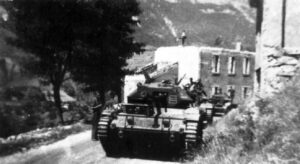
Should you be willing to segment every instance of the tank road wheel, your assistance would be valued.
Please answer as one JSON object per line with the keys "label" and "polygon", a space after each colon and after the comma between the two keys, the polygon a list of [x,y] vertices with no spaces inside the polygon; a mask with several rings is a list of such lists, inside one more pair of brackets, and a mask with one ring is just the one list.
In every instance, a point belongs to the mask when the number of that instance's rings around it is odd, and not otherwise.
{"label": "tank road wheel", "polygon": [[197,130],[198,124],[195,122],[187,122],[187,125],[185,133],[186,133],[185,140],[185,148],[188,149],[192,148],[192,147],[196,146],[197,142]]}
{"label": "tank road wheel", "polygon": [[104,138],[104,140],[107,139],[108,135],[108,129],[109,121],[109,117],[107,116],[103,116],[105,117],[101,117],[98,123],[98,127],[97,134],[99,140],[100,138],[100,143]]}
{"label": "tank road wheel", "polygon": [[213,120],[213,109],[206,109],[206,116],[207,124],[212,124]]}
{"label": "tank road wheel", "polygon": [[182,162],[188,161],[192,159],[193,158],[193,154],[191,150],[193,148],[197,145],[197,133],[198,123],[194,122],[187,122],[186,126],[184,142],[185,146],[183,150],[182,150],[180,154]]}
{"label": "tank road wheel", "polygon": [[98,124],[97,134],[98,138],[99,139],[101,144],[107,155],[108,156],[110,156],[111,152],[111,151],[108,144],[109,144],[108,137],[109,121],[109,116],[103,116],[101,117],[100,118]]}

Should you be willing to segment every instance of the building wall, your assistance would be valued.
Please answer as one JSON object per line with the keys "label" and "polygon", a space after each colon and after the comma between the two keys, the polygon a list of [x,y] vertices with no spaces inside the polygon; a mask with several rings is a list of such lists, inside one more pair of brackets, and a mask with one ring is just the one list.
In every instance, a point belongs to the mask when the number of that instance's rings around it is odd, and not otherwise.
{"label": "building wall", "polygon": [[137,85],[139,82],[143,83],[145,82],[145,78],[144,75],[128,75],[126,76],[125,76],[123,92],[123,102],[127,103],[128,102],[127,100],[127,96],[137,89]]}
{"label": "building wall", "polygon": [[[205,91],[207,92],[208,96],[212,96],[212,86],[221,86],[223,93],[227,92],[227,85],[233,85],[236,92],[235,101],[239,103],[243,101],[242,90],[243,87],[249,87],[249,95],[253,90],[254,77],[255,65],[255,57],[254,53],[225,49],[221,48],[207,47],[199,47],[189,46],[185,47],[179,46],[174,47],[163,47],[158,49],[155,53],[154,62],[157,63],[166,63],[179,62],[178,70],[179,78],[185,76],[181,84],[183,85],[189,82],[189,78],[192,77],[195,81],[200,77],[205,87]],[[212,63],[214,55],[220,55],[220,74],[212,74]],[[228,75],[228,64],[230,56],[234,56],[236,60],[236,64],[235,68],[236,72],[235,75]],[[250,74],[245,76],[242,71],[243,65],[243,59],[247,56],[250,60]]]}
{"label": "building wall", "polygon": [[290,47],[295,47],[299,48],[300,46],[300,27],[299,29],[300,23],[300,1],[298,0],[286,0],[286,14],[285,25],[286,23],[285,32],[285,47],[287,47],[292,48]]}
{"label": "building wall", "polygon": [[[248,94],[250,95],[253,89],[254,78],[255,62],[254,54],[249,52],[244,52],[222,49],[202,49],[200,54],[201,58],[201,70],[200,74],[202,82],[205,86],[205,90],[210,97],[213,93],[212,87],[216,86],[220,86],[223,93],[227,93],[228,85],[234,86],[235,93],[235,97],[234,101],[238,103],[242,102],[244,100],[243,96],[242,87],[248,87],[249,89]],[[215,55],[220,56],[220,72],[216,74],[212,72],[212,64]],[[250,66],[250,71],[249,75],[243,75],[243,61],[245,57],[249,58]],[[235,74],[229,74],[228,71],[229,67],[228,66],[229,61],[229,57],[235,57]]]}
{"label": "building wall", "polygon": [[257,55],[256,59],[257,67],[261,69],[260,84],[255,85],[261,96],[268,96],[283,88],[285,82],[289,80],[297,70],[299,63],[300,37],[300,18],[299,20],[300,12],[300,0],[250,0],[258,5],[250,4],[257,9],[257,42],[256,49]]}
{"label": "building wall", "polygon": [[200,68],[199,66],[200,62],[200,58],[199,54],[200,50],[200,47],[190,46],[183,46],[185,47],[179,46],[175,46],[171,47],[161,47],[156,50],[154,58],[154,63],[158,64],[158,69],[163,67],[168,64],[174,63],[178,63],[178,77],[179,79],[183,77],[186,77],[182,80],[181,84],[185,84],[189,82],[189,78],[198,79],[199,77]]}

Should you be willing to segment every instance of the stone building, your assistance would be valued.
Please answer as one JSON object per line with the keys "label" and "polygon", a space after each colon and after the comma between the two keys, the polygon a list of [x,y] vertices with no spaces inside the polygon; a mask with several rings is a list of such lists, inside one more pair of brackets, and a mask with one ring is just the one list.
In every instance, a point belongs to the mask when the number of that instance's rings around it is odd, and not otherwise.
{"label": "stone building", "polygon": [[294,76],[299,66],[300,48],[300,9],[300,0],[249,0],[251,6],[257,9],[256,34],[256,72],[255,88],[260,92],[262,96],[266,96],[272,94],[273,92],[281,89],[284,83]]}
{"label": "stone building", "polygon": [[202,83],[204,84],[205,90],[209,97],[216,93],[219,90],[221,90],[223,94],[228,94],[229,89],[235,89],[235,102],[239,103],[252,94],[253,90],[254,77],[255,65],[255,57],[254,53],[246,51],[242,51],[227,49],[211,47],[200,47],[188,46],[186,47],[176,46],[173,47],[164,47],[158,48],[155,53],[154,62],[158,64],[159,69],[160,65],[164,65],[167,63],[178,63],[178,78],[185,77],[182,81],[182,85],[183,85],[189,82],[189,78],[193,78],[194,81],[201,79]]}
{"label": "stone building", "polygon": [[[235,97],[234,101],[237,103],[243,102],[242,101],[253,93],[255,55],[251,52],[209,47],[181,46],[176,46],[172,47],[161,47],[156,50],[153,63],[156,65],[158,71],[166,69],[166,68],[175,64],[177,71],[172,70],[172,76],[176,76],[177,80],[183,78],[180,86],[189,83],[191,77],[195,81],[200,79],[204,85],[204,89],[209,97],[221,90],[223,94],[228,94],[229,89],[235,89]],[[130,92],[134,90],[135,85],[138,81],[143,82],[144,79],[142,75],[137,75],[133,76],[126,76],[125,81],[125,86],[124,90],[125,94],[125,100],[126,102],[126,97]],[[170,76],[161,76],[161,78],[166,78],[172,81],[175,79]]]}

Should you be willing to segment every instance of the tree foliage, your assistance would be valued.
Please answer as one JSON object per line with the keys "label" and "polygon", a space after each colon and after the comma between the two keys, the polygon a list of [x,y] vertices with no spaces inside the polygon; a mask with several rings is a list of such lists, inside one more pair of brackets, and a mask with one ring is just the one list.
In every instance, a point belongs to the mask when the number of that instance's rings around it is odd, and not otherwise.
{"label": "tree foliage", "polygon": [[138,7],[138,3],[134,0],[119,0],[115,1],[101,0],[96,2],[95,5],[99,7],[99,9],[102,13],[100,20],[94,25],[101,28],[94,32],[91,32],[92,36],[89,36],[90,45],[94,47],[82,53],[86,55],[81,55],[81,58],[77,58],[77,65],[86,65],[83,67],[78,67],[74,69],[73,76],[77,81],[85,83],[87,91],[96,91],[100,94],[101,103],[104,103],[104,93],[109,90],[113,90],[120,93],[120,87],[122,83],[122,78],[125,74],[124,67],[127,65],[126,60],[134,54],[132,53],[139,53],[142,51],[141,47],[144,46],[140,43],[136,43],[132,35],[134,31],[134,27],[137,25],[137,21],[133,20],[132,17],[140,14],[140,10]]}
{"label": "tree foliage", "polygon": [[63,122],[60,94],[60,88],[65,79],[72,77],[79,82],[84,83],[87,89],[91,91],[96,91],[100,93],[101,98],[104,92],[119,85],[124,74],[122,67],[126,65],[126,59],[130,57],[134,52],[140,52],[142,44],[136,43],[131,35],[134,31],[134,27],[136,23],[132,18],[140,13],[136,0],[48,0],[44,1],[38,0],[15,0],[6,5],[9,9],[10,21],[14,23],[13,30],[17,36],[11,43],[36,56],[36,60],[29,63],[29,67],[31,71],[49,81],[53,86],[54,99],[62,122]]}

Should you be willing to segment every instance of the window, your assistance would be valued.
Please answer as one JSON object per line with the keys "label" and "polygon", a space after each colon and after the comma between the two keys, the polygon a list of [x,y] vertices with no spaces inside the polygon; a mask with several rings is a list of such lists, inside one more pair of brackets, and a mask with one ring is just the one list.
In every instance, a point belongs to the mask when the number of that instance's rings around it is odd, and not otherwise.
{"label": "window", "polygon": [[228,60],[228,74],[230,75],[234,75],[235,73],[236,64],[236,60],[235,57],[229,57]]}
{"label": "window", "polygon": [[249,97],[250,95],[250,87],[248,86],[243,86],[242,89],[242,98],[245,99]]}
{"label": "window", "polygon": [[250,73],[250,58],[246,57],[245,57],[243,61],[243,75],[249,75]]}
{"label": "window", "polygon": [[212,61],[212,73],[218,74],[219,72],[220,74],[220,56],[216,55],[214,55]]}
{"label": "window", "polygon": [[222,88],[218,85],[214,85],[212,88],[211,96],[217,94],[217,93],[221,94],[222,92]]}

